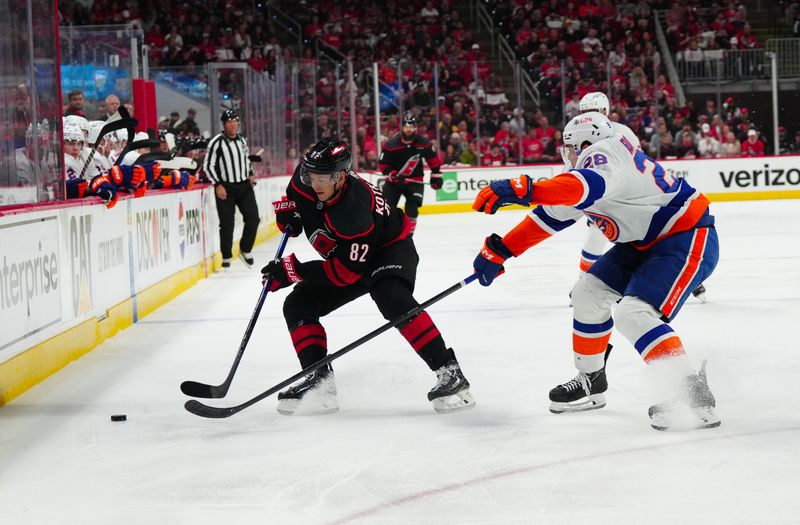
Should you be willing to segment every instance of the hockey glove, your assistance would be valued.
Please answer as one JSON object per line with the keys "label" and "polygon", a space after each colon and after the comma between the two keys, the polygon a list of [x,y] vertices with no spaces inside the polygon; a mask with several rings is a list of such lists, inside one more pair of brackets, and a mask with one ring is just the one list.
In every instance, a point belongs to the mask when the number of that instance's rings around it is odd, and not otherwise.
{"label": "hockey glove", "polygon": [[476,273],[478,274],[479,282],[484,286],[489,286],[497,276],[501,275],[505,270],[503,266],[504,261],[514,255],[504,244],[501,237],[498,234],[494,233],[486,238],[484,246],[479,254],[474,261],[473,265]]}
{"label": "hockey glove", "polygon": [[66,180],[66,192],[67,198],[82,198],[87,190],[88,184],[84,179],[78,178],[75,178]]}
{"label": "hockey glove", "polygon": [[108,209],[113,208],[117,202],[117,188],[111,181],[108,175],[100,175],[93,178],[89,184],[87,194],[90,195],[95,195],[101,198]]}
{"label": "hockey glove", "polygon": [[440,175],[435,175],[432,173],[430,177],[430,185],[433,190],[437,190],[443,187],[443,179]]}
{"label": "hockey glove", "polygon": [[517,204],[525,206],[529,206],[531,202],[534,185],[532,179],[526,175],[521,175],[517,178],[495,181],[480,191],[473,204],[473,209],[480,212],[484,212],[488,214],[494,214],[501,206],[509,204]]}
{"label": "hockey glove", "polygon": [[276,217],[276,222],[279,229],[282,233],[288,232],[291,237],[298,237],[302,232],[302,221],[295,202],[290,200],[284,195],[281,200],[272,202]]}
{"label": "hockey glove", "polygon": [[145,179],[145,171],[142,166],[122,165],[114,166],[109,173],[111,179],[117,187],[125,189],[135,190],[142,184]]}
{"label": "hockey glove", "polygon": [[266,266],[261,269],[262,277],[262,282],[267,282],[269,285],[269,291],[275,291],[302,281],[302,278],[299,273],[300,264],[294,253],[281,259],[270,261]]}

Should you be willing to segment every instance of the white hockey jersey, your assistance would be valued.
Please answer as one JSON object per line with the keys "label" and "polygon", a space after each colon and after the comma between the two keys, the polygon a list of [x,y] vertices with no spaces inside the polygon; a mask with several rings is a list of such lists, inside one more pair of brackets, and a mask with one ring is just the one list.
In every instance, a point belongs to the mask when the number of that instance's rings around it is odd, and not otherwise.
{"label": "white hockey jersey", "polygon": [[[591,219],[610,241],[617,243],[631,243],[642,249],[671,234],[691,229],[707,214],[709,200],[684,180],[674,178],[658,163],[646,155],[621,133],[598,142],[580,152],[576,167],[568,172],[565,177],[573,176],[582,184],[583,192],[575,191],[579,187],[573,182],[569,194],[564,194],[563,201],[576,204],[564,205],[539,205],[529,216],[549,236],[569,226],[584,215]],[[548,180],[541,184],[543,195],[548,192]],[[710,216],[706,222],[712,223]]]}
{"label": "white hockey jersey", "polygon": [[85,159],[82,155],[77,158],[65,153],[64,158],[64,164],[65,176],[66,180],[74,179],[79,177],[85,163]]}
{"label": "white hockey jersey", "polygon": [[627,126],[618,122],[610,121],[615,134],[624,136],[630,143],[635,148],[641,148],[639,139],[633,131]]}

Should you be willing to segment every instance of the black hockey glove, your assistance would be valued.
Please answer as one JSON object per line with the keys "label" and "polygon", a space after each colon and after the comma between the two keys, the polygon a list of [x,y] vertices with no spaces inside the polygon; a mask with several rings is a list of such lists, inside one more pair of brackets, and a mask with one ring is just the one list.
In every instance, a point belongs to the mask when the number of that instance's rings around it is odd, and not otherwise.
{"label": "black hockey glove", "polygon": [[430,185],[433,190],[437,190],[443,187],[443,178],[439,175],[435,175],[431,172],[430,181]]}
{"label": "black hockey glove", "polygon": [[294,254],[292,254],[281,259],[270,261],[266,266],[261,269],[262,277],[262,281],[270,280],[270,291],[275,291],[302,281],[299,271],[300,263]]}
{"label": "black hockey glove", "polygon": [[282,233],[288,232],[291,237],[298,237],[302,232],[302,220],[297,208],[296,203],[283,196],[281,200],[273,202],[273,209],[276,215],[276,222],[279,229]]}

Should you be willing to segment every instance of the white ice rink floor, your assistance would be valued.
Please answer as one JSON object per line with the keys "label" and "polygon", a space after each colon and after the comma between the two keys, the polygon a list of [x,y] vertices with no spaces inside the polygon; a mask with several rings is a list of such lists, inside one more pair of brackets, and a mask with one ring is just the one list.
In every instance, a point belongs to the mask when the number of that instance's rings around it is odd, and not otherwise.
{"label": "white ice rink floor", "polygon": [[[796,329],[800,320],[800,201],[714,203],[721,248],[720,264],[709,281],[706,305],[691,298],[673,324],[696,365],[708,357],[709,383],[718,400],[719,429],[667,433],[651,430],[646,413],[649,403],[660,400],[651,374],[631,345],[615,332],[609,368],[608,407],[590,413],[555,415],[548,413],[548,389],[574,376],[571,351],[571,315],[567,295],[575,279],[584,226],[577,225],[507,264],[508,272],[487,289],[475,282],[432,307],[430,313],[459,358],[478,404],[474,410],[437,416],[425,397],[435,378],[395,330],[379,337],[335,362],[341,412],[326,416],[280,416],[271,397],[228,419],[206,420],[185,412],[179,384],[188,379],[217,384],[226,376],[259,291],[259,274],[237,262],[231,272],[212,276],[0,410],[0,524],[325,524],[800,523],[800,354]],[[493,217],[471,214],[422,216],[415,239],[421,256],[416,295],[421,302],[467,276],[484,237],[493,231],[503,234],[522,218],[522,212],[505,212]],[[270,295],[228,396],[208,404],[238,404],[299,370],[281,312],[285,290]],[[384,322],[369,298],[362,298],[325,319],[331,350],[340,348]],[[305,239],[291,239],[286,253],[296,251],[302,261],[313,256]],[[276,250],[276,237],[256,250],[259,268]],[[126,423],[111,423],[110,414],[127,413]]]}

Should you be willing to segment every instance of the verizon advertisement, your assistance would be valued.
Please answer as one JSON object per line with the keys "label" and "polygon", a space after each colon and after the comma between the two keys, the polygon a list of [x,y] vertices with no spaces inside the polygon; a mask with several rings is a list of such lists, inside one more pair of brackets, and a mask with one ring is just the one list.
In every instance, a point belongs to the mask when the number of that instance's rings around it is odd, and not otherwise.
{"label": "verizon advertisement", "polygon": [[63,263],[60,257],[59,236],[59,224],[55,214],[21,221],[13,224],[0,224],[0,244],[3,248],[0,260],[0,362],[6,349],[28,337],[58,323],[62,317]]}

